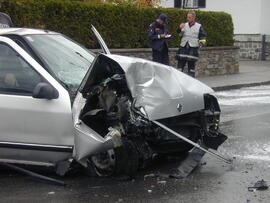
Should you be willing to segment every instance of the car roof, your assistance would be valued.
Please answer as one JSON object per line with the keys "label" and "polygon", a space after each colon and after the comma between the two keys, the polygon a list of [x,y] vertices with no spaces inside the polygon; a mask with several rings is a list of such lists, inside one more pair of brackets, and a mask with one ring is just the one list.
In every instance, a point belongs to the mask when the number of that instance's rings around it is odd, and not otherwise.
{"label": "car roof", "polygon": [[58,33],[47,30],[38,29],[22,28],[1,28],[0,31],[0,35],[5,35],[9,34],[22,36],[27,35],[38,35],[45,34],[43,35],[54,34],[60,34]]}

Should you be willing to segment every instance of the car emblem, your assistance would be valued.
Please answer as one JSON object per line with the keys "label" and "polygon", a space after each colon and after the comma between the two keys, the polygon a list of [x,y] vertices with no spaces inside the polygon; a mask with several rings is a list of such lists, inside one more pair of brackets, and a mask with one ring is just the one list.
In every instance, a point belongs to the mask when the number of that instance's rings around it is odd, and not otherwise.
{"label": "car emblem", "polygon": [[182,112],[183,107],[181,106],[183,105],[179,104],[177,106],[177,110],[180,112]]}

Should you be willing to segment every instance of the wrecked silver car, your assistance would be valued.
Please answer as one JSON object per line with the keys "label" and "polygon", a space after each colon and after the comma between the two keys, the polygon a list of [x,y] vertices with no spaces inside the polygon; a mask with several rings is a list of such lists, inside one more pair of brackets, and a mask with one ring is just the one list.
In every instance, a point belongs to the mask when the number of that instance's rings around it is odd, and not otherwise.
{"label": "wrecked silver car", "polygon": [[209,147],[215,150],[225,141],[226,137],[219,132],[219,123],[220,109],[216,98],[212,95],[213,90],[200,82],[171,67],[141,59],[109,54],[109,50],[97,31],[92,28],[99,40],[104,52],[96,55],[80,45],[61,34],[49,31],[20,28],[0,29],[0,159],[1,163],[53,166],[59,174],[64,175],[74,161],[86,167],[94,169],[95,173],[102,176],[107,176],[117,174],[134,174],[139,169],[144,167],[157,155],[176,155],[190,151],[197,143],[201,143],[206,151]]}

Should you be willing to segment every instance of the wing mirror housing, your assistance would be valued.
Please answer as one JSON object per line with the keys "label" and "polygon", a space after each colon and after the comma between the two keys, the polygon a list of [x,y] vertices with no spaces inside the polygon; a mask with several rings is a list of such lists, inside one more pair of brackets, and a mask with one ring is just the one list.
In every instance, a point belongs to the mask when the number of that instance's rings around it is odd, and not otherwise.
{"label": "wing mirror housing", "polygon": [[34,87],[33,94],[33,98],[44,99],[52,100],[53,99],[57,99],[59,97],[59,93],[54,87],[47,83],[43,82],[40,83],[39,82],[35,88]]}

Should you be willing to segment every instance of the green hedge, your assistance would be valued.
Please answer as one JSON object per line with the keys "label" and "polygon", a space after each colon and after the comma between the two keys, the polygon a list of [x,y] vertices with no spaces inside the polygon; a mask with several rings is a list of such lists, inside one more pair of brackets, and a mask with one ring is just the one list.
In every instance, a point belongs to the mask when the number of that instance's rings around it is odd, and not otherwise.
{"label": "green hedge", "polygon": [[[170,41],[170,47],[177,47],[180,40],[176,32],[176,30],[180,22],[184,22],[188,11],[176,9],[152,8],[139,8],[131,6],[97,5],[82,2],[70,1],[48,0],[4,0],[1,10],[9,14],[17,26],[40,28],[56,31],[64,34],[84,44],[89,48],[97,48],[98,44],[90,29],[92,23],[98,29],[110,48],[135,48],[148,47],[149,41],[147,37],[147,33],[148,27],[160,13],[164,13],[168,15],[170,24],[169,25],[173,37]],[[228,46],[233,45],[233,25],[231,16],[223,12],[209,12],[197,11],[197,21],[203,24],[208,36],[208,46]]]}

